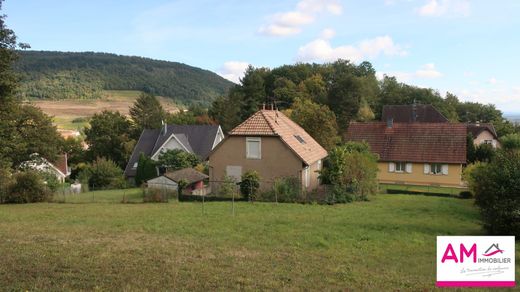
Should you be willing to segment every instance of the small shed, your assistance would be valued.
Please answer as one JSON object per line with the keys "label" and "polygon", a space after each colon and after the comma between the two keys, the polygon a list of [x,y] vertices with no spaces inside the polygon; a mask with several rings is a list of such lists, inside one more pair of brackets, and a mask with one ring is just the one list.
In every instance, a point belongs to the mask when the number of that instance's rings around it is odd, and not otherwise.
{"label": "small shed", "polygon": [[159,189],[174,191],[178,190],[178,186],[177,182],[176,182],[171,179],[164,176],[160,176],[155,178],[154,178],[147,181],[147,184],[148,188]]}
{"label": "small shed", "polygon": [[195,170],[191,168],[186,168],[171,172],[168,172],[161,176],[147,181],[148,188],[153,188],[173,190],[178,190],[178,183],[183,179],[187,184],[184,190],[187,193],[191,193],[196,190],[204,189],[204,180],[208,178],[208,176]]}

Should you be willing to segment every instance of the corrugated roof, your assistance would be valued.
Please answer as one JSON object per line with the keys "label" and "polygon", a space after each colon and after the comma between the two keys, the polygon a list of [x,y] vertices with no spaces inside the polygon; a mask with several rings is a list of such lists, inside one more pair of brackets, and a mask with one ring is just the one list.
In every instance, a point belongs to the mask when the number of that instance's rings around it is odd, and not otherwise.
{"label": "corrugated roof", "polygon": [[229,135],[240,136],[279,136],[284,143],[303,161],[309,166],[318,160],[325,158],[328,152],[320,145],[302,128],[282,113],[276,110],[260,110],[230,132]]}
{"label": "corrugated roof", "polygon": [[351,123],[346,136],[347,140],[352,141],[365,141],[371,146],[371,151],[379,155],[381,161],[417,162],[436,163],[452,163],[461,164],[466,163],[466,125],[458,123],[394,123],[392,128],[388,128],[386,123],[382,122],[377,122],[373,123]]}
{"label": "corrugated roof", "polygon": [[392,118],[394,122],[405,123],[417,122],[426,123],[446,123],[450,121],[437,110],[434,106],[430,105],[414,104],[416,105],[385,105],[383,109],[381,121],[385,122],[389,119]]}

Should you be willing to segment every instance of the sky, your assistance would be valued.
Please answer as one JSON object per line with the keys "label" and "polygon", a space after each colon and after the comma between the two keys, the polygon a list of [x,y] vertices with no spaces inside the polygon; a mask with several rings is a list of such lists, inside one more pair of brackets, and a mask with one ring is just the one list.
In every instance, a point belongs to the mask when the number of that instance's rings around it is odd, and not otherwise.
{"label": "sky", "polygon": [[273,68],[281,65],[302,62],[326,63],[340,58],[359,63],[365,60],[372,62],[379,78],[385,75],[396,76],[400,81],[422,87],[434,88],[444,96],[448,91],[457,95],[461,100],[494,104],[505,113],[520,113],[520,79],[517,74],[520,67],[520,1],[414,0],[375,0],[359,1],[337,0],[252,1],[226,0],[146,0],[88,0],[4,0],[3,13],[7,15],[7,25],[16,32],[20,42],[29,43],[34,50],[76,51],[91,51],[140,56],[184,63],[213,71],[237,83],[248,65]]}

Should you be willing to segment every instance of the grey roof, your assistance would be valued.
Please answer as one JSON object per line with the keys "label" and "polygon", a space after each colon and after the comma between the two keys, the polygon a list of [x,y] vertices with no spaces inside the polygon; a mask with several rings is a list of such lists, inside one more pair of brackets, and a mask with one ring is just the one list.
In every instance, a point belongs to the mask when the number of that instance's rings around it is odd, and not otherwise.
{"label": "grey roof", "polygon": [[166,125],[166,131],[163,129],[146,129],[142,132],[125,169],[125,176],[132,177],[136,175],[136,169],[133,168],[133,165],[138,162],[140,153],[144,153],[145,155],[150,157],[154,155],[167,140],[173,135],[192,153],[196,154],[199,158],[203,160],[207,159],[209,153],[212,149],[219,127],[218,125]]}

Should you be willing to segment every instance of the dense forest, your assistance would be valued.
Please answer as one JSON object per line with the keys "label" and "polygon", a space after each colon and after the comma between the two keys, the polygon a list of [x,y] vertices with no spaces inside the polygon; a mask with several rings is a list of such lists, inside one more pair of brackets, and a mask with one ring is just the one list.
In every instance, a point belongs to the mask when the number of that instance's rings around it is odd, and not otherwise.
{"label": "dense forest", "polygon": [[22,74],[22,81],[18,96],[23,99],[89,99],[102,97],[102,90],[138,90],[157,95],[168,97],[186,104],[199,103],[207,106],[218,96],[224,95],[233,84],[225,79],[212,72],[180,63],[103,53],[86,52],[82,53],[38,51],[18,51],[20,57],[14,67]]}
{"label": "dense forest", "polygon": [[227,96],[217,98],[213,103],[209,111],[210,116],[221,124],[225,130],[231,129],[263,105],[276,103],[277,109],[286,110],[289,114],[300,106],[299,113],[306,111],[316,103],[314,116],[318,115],[318,111],[331,110],[336,118],[339,134],[344,133],[350,121],[367,121],[379,119],[384,105],[410,104],[414,103],[425,104],[432,104],[438,109],[452,122],[471,122],[494,123],[499,136],[519,131],[518,127],[504,119],[502,112],[493,105],[459,101],[458,97],[448,92],[442,95],[436,90],[408,85],[397,81],[394,77],[386,76],[381,80],[376,77],[376,72],[369,61],[355,64],[345,60],[339,60],[333,63],[319,64],[305,64],[285,65],[273,69],[249,67],[246,71],[241,83],[233,87]]}

